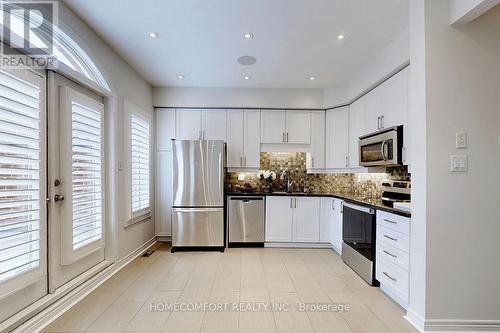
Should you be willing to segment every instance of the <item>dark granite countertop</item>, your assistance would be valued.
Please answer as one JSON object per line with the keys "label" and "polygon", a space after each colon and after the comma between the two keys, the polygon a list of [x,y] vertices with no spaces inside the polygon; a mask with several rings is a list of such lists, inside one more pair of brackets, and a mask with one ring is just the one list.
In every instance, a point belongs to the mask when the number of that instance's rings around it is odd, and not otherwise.
{"label": "dark granite countertop", "polygon": [[345,201],[357,204],[365,205],[370,206],[375,209],[385,211],[407,217],[411,217],[411,213],[398,209],[385,206],[380,198],[376,199],[372,198],[367,198],[356,195],[352,193],[340,192],[327,192],[317,193],[313,192],[303,193],[299,193],[273,192],[269,193],[255,192],[227,192],[226,195],[229,196],[274,196],[313,197],[331,197],[341,199]]}

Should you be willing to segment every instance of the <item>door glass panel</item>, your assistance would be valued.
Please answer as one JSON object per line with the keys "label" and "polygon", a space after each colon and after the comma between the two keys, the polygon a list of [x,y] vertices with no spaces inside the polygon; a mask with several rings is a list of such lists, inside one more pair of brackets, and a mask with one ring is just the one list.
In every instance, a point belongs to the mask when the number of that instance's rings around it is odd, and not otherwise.
{"label": "door glass panel", "polygon": [[0,282],[10,279],[39,267],[40,263],[40,202],[43,198],[41,191],[40,181],[41,177],[40,172],[41,127],[40,116],[40,89],[38,85],[6,72],[0,70]]}
{"label": "door glass panel", "polygon": [[75,250],[103,238],[102,181],[102,116],[100,110],[94,110],[82,104],[72,101],[72,191],[73,199],[72,203],[73,221],[72,238],[73,236],[73,249]]}

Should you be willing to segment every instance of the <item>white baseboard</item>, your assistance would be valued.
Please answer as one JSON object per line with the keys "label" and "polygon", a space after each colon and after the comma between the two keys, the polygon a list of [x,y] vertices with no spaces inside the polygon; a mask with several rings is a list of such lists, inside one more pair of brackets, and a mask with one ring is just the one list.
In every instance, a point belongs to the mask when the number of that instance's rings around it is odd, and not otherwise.
{"label": "white baseboard", "polygon": [[[133,260],[143,254],[143,252],[151,246],[156,243],[156,237],[153,237],[137,249],[119,261],[112,264],[90,279],[72,290],[67,292],[64,296],[60,296],[55,302],[53,299],[55,294],[50,294],[43,298],[37,302],[46,302],[45,306],[38,305],[38,307],[44,310],[33,313],[28,317],[26,313],[21,317],[18,322],[10,326],[13,333],[24,333],[39,332],[48,326],[72,307],[97,288],[107,280],[123,268]],[[4,322],[0,326],[0,332],[3,332],[3,328]],[[27,317],[29,320],[22,320]],[[13,331],[11,328],[16,327]],[[21,313],[14,316],[20,315]]]}
{"label": "white baseboard", "polygon": [[263,246],[270,248],[315,248],[328,249],[332,249],[332,245],[329,243],[305,243],[283,242],[266,242]]}
{"label": "white baseboard", "polygon": [[455,319],[451,320],[445,319],[428,319],[426,320],[416,313],[413,309],[409,308],[405,317],[406,320],[420,332],[441,332],[445,333],[460,332],[500,332],[500,320],[463,320]]}
{"label": "white baseboard", "polygon": [[156,238],[157,241],[162,242],[171,242],[172,238],[171,236],[161,235],[157,235]]}

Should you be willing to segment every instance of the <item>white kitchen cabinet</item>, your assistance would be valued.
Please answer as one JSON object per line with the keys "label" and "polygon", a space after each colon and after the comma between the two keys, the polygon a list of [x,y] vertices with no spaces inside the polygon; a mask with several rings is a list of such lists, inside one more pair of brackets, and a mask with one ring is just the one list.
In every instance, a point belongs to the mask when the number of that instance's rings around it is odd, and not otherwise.
{"label": "white kitchen cabinet", "polygon": [[156,135],[157,139],[156,146],[156,150],[161,151],[171,151],[172,145],[171,140],[175,138],[175,109],[162,108],[155,109],[156,119]]}
{"label": "white kitchen cabinet", "polygon": [[157,157],[155,199],[156,200],[155,207],[155,228],[157,236],[171,236],[171,214],[172,210],[171,206],[172,198],[172,152],[166,151],[157,152]]}
{"label": "white kitchen cabinet", "polygon": [[201,109],[176,109],[176,139],[181,140],[200,140],[202,137],[202,113]]}
{"label": "white kitchen cabinet", "polygon": [[326,144],[325,142],[326,150],[326,169],[343,168],[349,168],[349,107],[342,107],[326,111]]}
{"label": "white kitchen cabinet", "polygon": [[343,200],[335,198],[333,198],[333,217],[331,230],[332,232],[331,238],[331,242],[332,246],[337,253],[340,254],[342,253],[342,241],[343,211],[342,213]]}
{"label": "white kitchen cabinet", "polygon": [[227,166],[230,168],[260,168],[260,110],[229,110],[227,116]]}
{"label": "white kitchen cabinet", "polygon": [[316,112],[311,112],[311,144],[310,151],[307,155],[306,161],[306,165],[308,170],[313,169],[323,169],[325,166],[325,111],[320,111]]}
{"label": "white kitchen cabinet", "polygon": [[365,118],[363,135],[375,132],[382,129],[381,124],[383,112],[382,101],[382,96],[380,86],[378,86],[371,91],[366,95],[365,110]]}
{"label": "white kitchen cabinet", "polygon": [[238,168],[243,167],[244,145],[244,139],[245,135],[244,130],[244,110],[229,110],[227,116],[227,168]]}
{"label": "white kitchen cabinet", "polygon": [[320,242],[327,243],[331,243],[333,234],[332,228],[333,224],[333,218],[334,206],[333,208],[334,199],[329,197],[321,197],[321,205],[320,228]]}
{"label": "white kitchen cabinet", "polygon": [[287,111],[283,110],[266,110],[261,112],[261,143],[266,144],[280,144],[284,143],[293,144],[311,144],[311,112],[307,111],[295,111],[291,110]]}
{"label": "white kitchen cabinet", "polygon": [[202,111],[202,138],[205,140],[221,140],[226,141],[227,137],[226,136],[226,115],[227,113],[225,109],[207,109]]}
{"label": "white kitchen cabinet", "polygon": [[286,135],[286,111],[282,110],[262,110],[261,113],[261,143],[272,144],[278,144],[285,143]]}
{"label": "white kitchen cabinet", "polygon": [[365,124],[366,102],[366,96],[363,96],[350,105],[349,134],[349,168],[359,168],[359,137],[365,134]]}
{"label": "white kitchen cabinet", "polygon": [[261,121],[260,123],[261,114],[260,110],[245,110],[244,115],[244,166],[247,168],[260,168],[260,129]]}
{"label": "white kitchen cabinet", "polygon": [[293,144],[311,144],[311,111],[286,111],[286,143]]}
{"label": "white kitchen cabinet", "polygon": [[293,242],[308,242],[312,243],[320,241],[320,198],[316,197],[299,197],[294,199],[293,208]]}
{"label": "white kitchen cabinet", "polygon": [[265,238],[266,242],[292,242],[293,224],[293,198],[291,197],[270,196],[266,198],[266,233]]}

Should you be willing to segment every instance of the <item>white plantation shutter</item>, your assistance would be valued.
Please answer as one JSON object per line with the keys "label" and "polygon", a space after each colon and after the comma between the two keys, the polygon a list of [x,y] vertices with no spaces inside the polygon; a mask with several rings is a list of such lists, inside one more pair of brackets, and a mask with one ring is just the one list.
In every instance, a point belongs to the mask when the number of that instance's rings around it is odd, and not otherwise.
{"label": "white plantation shutter", "polygon": [[72,234],[72,239],[73,251],[103,238],[103,185],[102,168],[103,156],[102,141],[103,137],[102,132],[102,114],[101,109],[94,109],[77,101],[72,101],[71,105],[72,119],[72,212],[73,219]]}
{"label": "white plantation shutter", "polygon": [[0,283],[4,281],[33,270],[40,266],[40,257],[41,203],[45,202],[45,196],[41,188],[41,179],[46,176],[41,172],[41,149],[42,137],[40,109],[40,86],[27,78],[35,75],[25,71],[27,81],[20,75],[14,75],[9,72],[0,71]]}
{"label": "white plantation shutter", "polygon": [[131,161],[131,198],[132,216],[134,217],[142,212],[146,212],[150,207],[150,125],[148,121],[132,114],[130,120]]}

